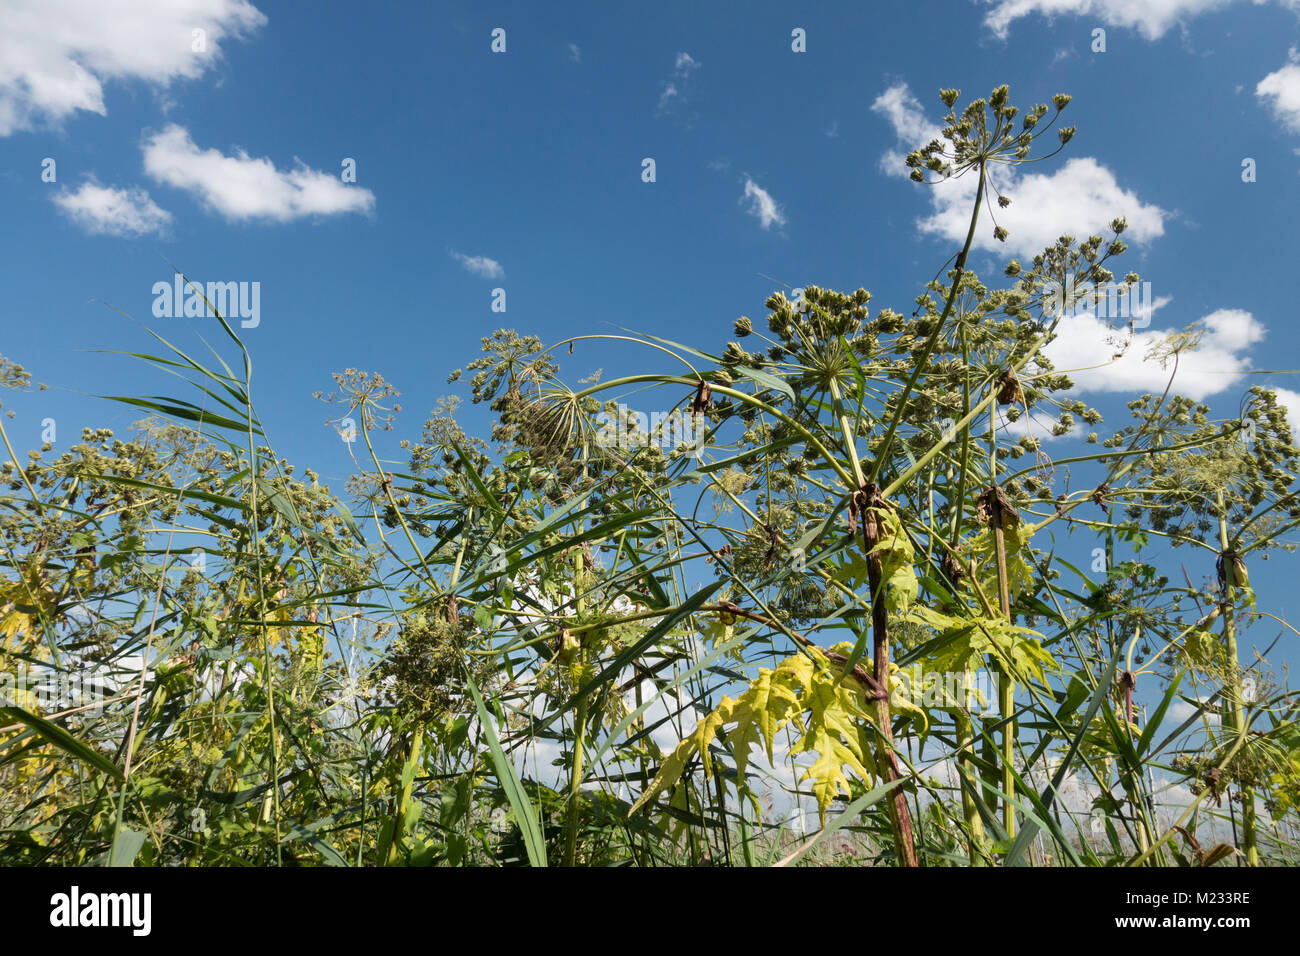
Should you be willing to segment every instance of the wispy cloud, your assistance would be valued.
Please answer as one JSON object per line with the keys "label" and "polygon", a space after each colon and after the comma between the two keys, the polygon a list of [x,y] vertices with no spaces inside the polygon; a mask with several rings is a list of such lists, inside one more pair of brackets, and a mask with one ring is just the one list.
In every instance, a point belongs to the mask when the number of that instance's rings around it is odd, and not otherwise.
{"label": "wispy cloud", "polygon": [[[993,8],[985,15],[985,23],[998,37],[1006,37],[1011,24],[1016,20],[1036,13],[1048,17],[1064,15],[1089,16],[1108,26],[1124,27],[1136,30],[1148,39],[1158,39],[1172,27],[1200,14],[1231,5],[1235,0],[984,0]],[[1293,0],[1283,0],[1285,6]]]}
{"label": "wispy cloud", "polygon": [[581,61],[581,51],[579,47],[576,43],[570,42],[567,47],[571,60],[576,63]]}
{"label": "wispy cloud", "polygon": [[692,74],[702,65],[686,52],[679,52],[676,56],[673,69],[663,85],[657,107],[657,112],[662,113],[670,112],[687,101],[688,82]]}
{"label": "wispy cloud", "polygon": [[246,0],[135,0],[129,3],[109,3],[102,0],[6,0],[0,4],[0,137],[43,121],[56,123],[81,110],[106,115],[103,84],[116,80],[141,81],[161,90],[177,79],[196,79],[218,61],[224,41],[243,37],[266,24],[266,17]]}
{"label": "wispy cloud", "polygon": [[927,144],[934,139],[940,139],[940,127],[929,120],[923,108],[906,83],[898,83],[885,90],[872,104],[871,110],[886,119],[893,128],[899,141],[906,145],[906,149],[891,148],[885,151],[879,161],[881,171],[894,176],[906,177],[910,172],[904,165],[906,152]]}
{"label": "wispy cloud", "polygon": [[752,178],[746,175],[740,203],[745,206],[747,211],[758,219],[762,229],[768,230],[773,226],[785,226],[787,219],[781,206],[770,193],[757,185]]}
{"label": "wispy cloud", "polygon": [[199,149],[186,129],[173,124],[147,138],[142,146],[146,173],[156,181],[190,192],[214,211],[233,221],[258,220],[285,222],[304,217],[373,211],[375,196],[370,190],[343,183],[338,176],[315,170],[298,161],[292,170],[279,170],[269,158],[253,158],[241,149],[228,156],[215,149]]}
{"label": "wispy cloud", "polygon": [[88,233],[93,234],[133,237],[165,233],[172,221],[172,215],[155,204],[145,190],[139,188],[123,189],[102,186],[93,181],[88,181],[75,191],[63,191],[53,197],[54,204],[75,223]]}
{"label": "wispy cloud", "polygon": [[457,261],[469,272],[484,278],[497,279],[504,278],[504,269],[498,261],[484,256],[470,256],[452,250],[451,255]]}
{"label": "wispy cloud", "polygon": [[[1184,25],[1196,16],[1232,5],[1245,0],[983,0],[992,7],[985,16],[985,23],[998,37],[1007,38],[1012,22],[1035,13],[1047,17],[1067,15],[1092,17],[1108,26],[1133,29],[1149,41],[1158,40],[1173,27]],[[1267,102],[1276,118],[1291,131],[1300,132],[1300,52],[1292,47],[1289,62],[1260,81],[1255,90],[1257,97]],[[1278,5],[1300,12],[1300,0],[1277,0]],[[1067,53],[1061,50],[1052,61],[1052,66]],[[1253,0],[1254,5],[1262,5],[1269,0]]]}

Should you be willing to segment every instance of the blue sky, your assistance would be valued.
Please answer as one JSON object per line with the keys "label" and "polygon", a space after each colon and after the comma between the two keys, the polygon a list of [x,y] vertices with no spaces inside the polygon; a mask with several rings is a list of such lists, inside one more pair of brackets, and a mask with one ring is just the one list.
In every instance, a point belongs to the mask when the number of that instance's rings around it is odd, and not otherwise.
{"label": "blue sky", "polygon": [[[1276,386],[1300,413],[1300,384],[1283,375],[1249,373],[1298,365],[1294,286],[1300,168],[1300,2],[1036,0],[896,4],[466,3],[308,4],[237,0],[0,0],[0,259],[5,265],[2,351],[52,387],[46,392],[4,396],[18,445],[38,446],[42,419],[54,417],[64,447],[88,424],[125,430],[133,415],[93,395],[175,393],[176,382],[96,349],[149,350],[148,337],[107,302],[188,347],[215,330],[194,319],[152,317],[154,283],[171,280],[170,260],[200,281],[260,282],[260,324],[243,332],[255,360],[254,399],[279,452],[339,486],[351,463],[314,393],[346,366],[380,371],[400,388],[405,409],[393,437],[414,437],[452,370],[476,356],[479,337],[506,326],[553,340],[619,326],[720,350],[737,315],[764,316],[763,301],[778,285],[871,289],[874,306],[903,310],[957,245],[952,232],[968,213],[959,195],[910,184],[894,154],[922,144],[941,115],[940,86],[979,96],[1005,81],[1022,107],[1068,91],[1076,137],[1062,154],[1004,184],[1015,201],[1004,217],[1012,237],[1000,247],[985,220],[972,267],[989,278],[1065,230],[1082,237],[1127,214],[1131,250],[1120,262],[1149,280],[1159,309],[1121,362],[1075,376],[1085,399],[1108,415],[1102,433],[1126,423],[1125,400],[1164,385],[1164,372],[1141,360],[1145,337],[1200,321],[1210,329],[1201,356],[1188,362],[1177,386],[1228,414],[1252,382]],[[643,369],[653,358],[586,343],[564,364],[566,378]],[[1057,346],[1063,359],[1111,353],[1100,330],[1077,322]],[[1294,565],[1283,555],[1263,575],[1273,609],[1300,610],[1285,585]],[[491,312],[492,289],[506,289],[506,314]],[[356,160],[356,183],[340,180],[344,159]],[[656,182],[642,182],[643,158],[655,159]],[[791,50],[793,29],[806,31],[806,53]],[[505,52],[491,50],[493,29],[505,29]]]}

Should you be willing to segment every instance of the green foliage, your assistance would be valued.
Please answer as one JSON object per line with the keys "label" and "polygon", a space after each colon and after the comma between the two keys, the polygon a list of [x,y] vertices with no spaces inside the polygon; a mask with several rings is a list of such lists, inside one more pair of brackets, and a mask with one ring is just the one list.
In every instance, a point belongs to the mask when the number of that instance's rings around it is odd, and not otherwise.
{"label": "green foliage", "polygon": [[[745,693],[736,699],[724,696],[720,703],[662,763],[656,776],[631,809],[635,812],[675,785],[698,755],[706,775],[716,772],[710,746],[723,733],[734,760],[736,780],[744,782],[751,749],[758,745],[772,762],[775,744],[781,731],[791,724],[800,735],[791,748],[792,755],[815,753],[817,758],[804,772],[801,781],[810,783],[823,821],[827,809],[838,796],[852,793],[843,768],[847,767],[866,783],[877,774],[867,724],[871,718],[864,688],[852,676],[842,677],[835,672],[826,654],[813,648],[808,654],[790,656],[773,669],[762,668]],[[831,649],[842,655],[852,648],[850,644]]]}
{"label": "green foliage", "polygon": [[[1020,112],[1002,86],[964,106],[946,89],[943,136],[907,156],[914,180],[978,177],[967,240],[909,304],[872,311],[868,290],[776,290],[716,353],[642,334],[599,334],[634,374],[562,381],[558,347],[509,329],[484,338],[464,396],[492,419],[482,438],[461,426],[460,396],[430,397],[430,415],[406,440],[396,386],[377,373],[350,368],[334,375],[332,428],[353,420],[356,470],[336,492],[275,454],[254,407],[250,356],[222,317],[230,345],[202,361],[166,341],[134,357],[185,382],[188,397],[112,398],[143,419],[126,438],[95,428],[56,455],[47,446],[20,460],[0,422],[0,694],[0,863],[174,865],[659,865],[863,859],[892,863],[1210,864],[1226,860],[1223,848],[1197,849],[1196,824],[1259,798],[1276,821],[1293,822],[1299,805],[1295,698],[1238,650],[1238,636],[1270,613],[1249,582],[1254,560],[1282,550],[1300,515],[1294,484],[1300,455],[1276,392],[1254,387],[1228,418],[1173,392],[1134,399],[1133,420],[1087,455],[1054,465],[1042,434],[1102,422],[1045,354],[1060,320],[1053,289],[1096,295],[1124,247],[1122,217],[1106,236],[1066,237],[988,282],[965,265],[984,215],[1012,200],[999,192],[1000,168],[1025,161],[1070,102],[1064,95]],[[688,449],[606,416],[629,404],[676,414],[708,439]],[[84,703],[40,696],[31,673],[49,683],[105,674],[109,690]],[[817,805],[824,837],[796,847],[780,819],[805,794]],[[949,683],[988,671],[1009,679],[1009,700],[969,700]],[[1099,839],[1059,799],[1068,778],[1106,815]],[[1295,857],[1280,828],[1245,819],[1268,861]],[[1151,810],[1161,794],[1184,786],[1197,796],[1175,827]],[[1160,342],[1157,356],[1171,362],[1198,343],[1195,329]],[[1172,546],[1196,549],[1186,580],[1164,572]],[[0,358],[0,388],[32,389],[24,368]],[[1107,561],[1100,573],[1075,566],[1096,545]]]}

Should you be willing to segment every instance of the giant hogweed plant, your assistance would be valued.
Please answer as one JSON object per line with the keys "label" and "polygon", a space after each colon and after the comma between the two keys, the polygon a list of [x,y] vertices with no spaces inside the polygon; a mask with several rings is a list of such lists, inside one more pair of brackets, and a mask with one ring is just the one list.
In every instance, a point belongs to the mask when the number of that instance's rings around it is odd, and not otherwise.
{"label": "giant hogweed plant", "polygon": [[[736,501],[750,520],[745,541],[729,546],[739,560],[762,553],[769,570],[786,534],[798,536],[799,570],[832,618],[852,634],[829,696],[794,658],[761,675],[737,702],[728,698],[675,753],[637,806],[670,785],[697,752],[708,769],[707,747],[719,728],[736,721],[728,736],[742,751],[759,739],[771,753],[775,732],[792,720],[803,730],[804,713],[814,721],[794,747],[820,754],[807,772],[823,816],[833,797],[849,792],[843,766],[891,785],[888,806],[897,860],[913,866],[918,858],[892,731],[890,703],[895,680],[890,631],[911,627],[963,648],[944,661],[962,668],[988,655],[1006,679],[1043,677],[1043,668],[1056,666],[1032,632],[1012,624],[1012,578],[1025,578],[1016,510],[996,479],[998,452],[994,403],[1019,404],[1026,412],[1044,396],[1068,385],[1040,352],[1052,331],[1030,321],[1027,309],[1048,281],[1109,281],[1103,261],[1124,251],[1116,237],[1102,255],[1095,236],[1076,250],[1068,236],[1023,271],[1017,289],[993,294],[964,267],[987,191],[996,191],[993,166],[1027,160],[1031,144],[1052,125],[1039,126],[1049,107],[1035,107],[1017,124],[1004,87],[947,118],[944,137],[907,157],[916,179],[972,175],[978,178],[969,231],[945,285],[936,279],[909,321],[889,309],[870,319],[866,290],[846,295],[809,287],[795,306],[779,294],[769,301],[767,351],[751,353],[734,341],[718,359],[723,371],[697,386],[727,404],[716,413],[744,423],[740,457],[760,490],[753,510]],[[919,589],[914,564],[919,544],[937,574],[943,609],[914,604]],[[988,462],[971,456],[971,424],[984,412],[991,421]],[[804,584],[783,595],[786,613],[807,615],[809,587]],[[1009,706],[1004,700],[1003,757],[1010,773],[1012,735]],[[937,482],[930,466],[950,448],[961,455]],[[946,435],[925,435],[928,424],[943,413],[958,420]],[[987,531],[967,530],[962,507],[983,488],[968,518],[984,517]],[[733,571],[733,584],[769,615],[761,596]],[[1028,397],[1017,376],[1031,362],[1034,387]],[[809,640],[782,628],[806,654],[820,653]],[[739,338],[753,334],[753,323],[745,316],[735,326]],[[925,487],[930,513],[922,511],[914,486]],[[734,388],[738,379],[755,385],[752,394]],[[893,496],[913,496],[909,508],[890,501]],[[863,737],[863,721],[875,727],[874,741]],[[954,106],[956,91],[944,91],[945,105]],[[1069,128],[1058,131],[1062,146],[1073,135]],[[876,752],[868,772],[867,745]],[[1056,98],[1058,115],[1069,98]],[[936,509],[936,492],[947,502]]]}
{"label": "giant hogweed plant", "polygon": [[[195,400],[118,398],[153,415],[130,442],[96,431],[59,459],[18,461],[5,433],[3,661],[69,675],[93,660],[117,670],[116,695],[96,710],[8,700],[0,735],[4,859],[17,862],[369,864],[779,862],[825,858],[831,830],[853,829],[877,861],[900,865],[1023,863],[1215,863],[1238,851],[1199,845],[1197,823],[1242,811],[1241,858],[1293,854],[1279,824],[1295,812],[1295,698],[1238,659],[1241,627],[1269,619],[1249,589],[1244,556],[1282,545],[1297,516],[1292,438],[1273,394],[1257,388],[1244,412],[1226,423],[1170,391],[1134,402],[1134,420],[1089,454],[1053,462],[1041,438],[1100,421],[1043,353],[1063,316],[1059,289],[1086,298],[1115,279],[1107,264],[1124,252],[1122,218],[1107,236],[1067,237],[991,282],[965,266],[979,228],[1002,240],[1000,168],[1032,161],[1044,136],[1064,147],[1074,130],[1056,126],[1069,97],[1019,113],[1003,87],[957,111],[958,91],[946,90],[943,136],[906,157],[917,182],[974,179],[967,237],[907,310],[871,309],[871,294],[809,287],[769,297],[765,324],[742,316],[719,352],[632,333],[587,335],[553,345],[502,329],[467,368],[470,399],[496,416],[486,441],[463,431],[454,399],[440,401],[417,439],[390,446],[398,391],[380,375],[351,369],[335,376],[331,424],[355,429],[351,507],[271,452],[252,405],[252,359],[223,320],[243,367],[197,360],[169,343],[148,361],[191,382]],[[791,845],[766,811],[759,750],[769,765],[786,762],[825,826],[814,841]],[[560,357],[593,338],[640,348],[669,370],[565,384]],[[676,448],[616,413],[630,394],[640,407],[673,408],[705,442]],[[1190,545],[1216,557],[1203,585],[1175,584],[1155,566],[1151,542]],[[999,695],[982,706],[928,676],[996,673]],[[1071,782],[1093,793],[1105,840],[1088,838],[1062,797]],[[1060,556],[1076,534],[1103,545],[1105,569],[1097,579]],[[1197,793],[1175,822],[1158,815],[1156,773]],[[1190,332],[1162,344],[1168,362],[1197,344]],[[1180,727],[1168,727],[1171,706],[1182,698],[1197,709]],[[6,362],[4,384],[28,388],[26,372]],[[1255,796],[1263,795],[1272,822],[1257,819]],[[1149,711],[1134,695],[1157,686]]]}

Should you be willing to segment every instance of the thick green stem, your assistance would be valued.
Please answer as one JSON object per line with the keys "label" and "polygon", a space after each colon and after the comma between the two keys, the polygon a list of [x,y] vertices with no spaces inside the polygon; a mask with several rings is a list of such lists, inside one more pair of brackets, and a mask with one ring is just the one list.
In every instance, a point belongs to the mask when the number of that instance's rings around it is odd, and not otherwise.
{"label": "thick green stem", "polygon": [[424,735],[422,727],[417,727],[414,732],[403,771],[404,782],[394,814],[392,822],[392,836],[383,865],[388,866],[396,865],[401,845],[405,837],[405,828],[414,786],[415,773],[420,759]]}
{"label": "thick green stem", "polygon": [[578,703],[575,719],[575,728],[566,814],[566,829],[563,865],[570,868],[575,865],[579,814],[579,798],[584,771],[586,726],[588,714],[588,696],[584,695]]}
{"label": "thick green stem", "polygon": [[[888,613],[885,603],[882,558],[878,550],[883,509],[887,506],[875,485],[867,485],[860,494],[863,544],[868,570],[872,617],[874,681],[877,689],[877,727],[880,739],[877,752],[879,770],[887,781],[894,782],[902,777],[892,735],[892,720],[890,696],[890,639]],[[919,866],[908,805],[902,786],[896,788],[889,797],[888,810],[895,839],[895,847],[900,864],[907,867]]]}
{"label": "thick green stem", "polygon": [[[986,861],[983,848],[984,840],[983,820],[976,801],[976,792],[971,791],[979,774],[973,752],[975,738],[971,718],[964,711],[956,717],[956,731],[959,750],[959,763],[968,772],[962,774],[963,784],[962,798],[963,814],[969,840],[969,860],[971,866],[984,866]],[[955,548],[960,539],[969,469],[970,429],[968,420],[960,431],[960,460],[957,486],[952,505],[953,510],[950,538]],[[968,419],[971,411],[970,362],[968,342],[963,328],[960,332],[963,358],[963,420]],[[964,669],[964,688],[971,688],[973,681],[973,671],[968,664]]]}
{"label": "thick green stem", "polygon": [[[982,850],[984,839],[983,821],[978,809],[972,789],[976,784],[967,780],[965,774],[961,774],[963,815],[968,835],[969,861],[971,866],[985,866],[985,860]],[[978,775],[971,752],[975,741],[971,718],[966,714],[961,712],[956,718],[956,729],[957,741],[960,753],[959,762],[962,766],[970,769],[973,775],[972,780]],[[971,686],[971,672],[969,667],[966,671],[966,689]]]}
{"label": "thick green stem", "polygon": [[[562,865],[569,867],[575,866],[579,815],[580,794],[584,771],[589,695],[584,694],[578,702],[575,717],[575,727],[566,812],[565,846]],[[585,555],[581,547],[573,550],[573,578],[576,609],[580,618],[585,608],[586,571],[585,564]],[[577,660],[580,668],[586,664],[586,648],[580,644]],[[584,446],[583,453],[585,460],[586,450]],[[586,472],[584,462],[584,478]]]}
{"label": "thick green stem", "polygon": [[[879,768],[887,781],[901,780],[901,771],[893,748],[892,719],[889,696],[890,680],[890,646],[887,611],[884,601],[883,571],[879,553],[873,553],[878,537],[878,516],[874,511],[864,510],[861,515],[863,525],[864,551],[868,565],[872,616],[874,678],[882,691],[877,701],[877,720],[881,740],[877,752]],[[911,817],[903,790],[900,786],[891,794],[888,808],[899,860],[905,866],[918,867]],[[829,383],[842,435],[860,491],[854,494],[865,494],[868,507],[873,507],[856,448],[856,437],[843,409],[838,383],[832,378]]]}
{"label": "thick green stem", "polygon": [[[1003,827],[1008,837],[1015,836],[1015,807],[1009,798],[1015,788],[1015,777],[1013,769],[1015,737],[1014,716],[1014,683],[1008,669],[1001,668],[999,684],[999,700],[1000,716],[1003,723],[1001,735],[1002,788],[1005,795],[1002,804]],[[995,485],[991,490],[991,526],[994,538],[1001,614],[1010,622],[1011,616],[1009,587],[1002,508],[997,497],[998,492]]]}
{"label": "thick green stem", "polygon": [[857,483],[857,487],[861,487],[865,482],[865,478],[857,452],[856,445],[856,435],[849,422],[847,415],[842,406],[842,400],[837,380],[831,379],[829,384],[846,450],[848,453]]}
{"label": "thick green stem", "polygon": [[1007,797],[1003,799],[1002,808],[1003,828],[1009,837],[1014,836],[1016,831],[1015,808],[1009,797],[1015,790],[1015,777],[1013,769],[1015,737],[1014,723],[1012,719],[1014,712],[1014,684],[1009,674],[1004,671],[999,684],[999,696],[1000,714],[1004,722],[1001,736],[1002,788]]}
{"label": "thick green stem", "polygon": [[[1239,665],[1239,654],[1233,607],[1235,596],[1235,575],[1234,562],[1227,556],[1230,546],[1224,497],[1220,490],[1216,495],[1219,514],[1218,523],[1219,538],[1223,560],[1225,584],[1223,617],[1225,645],[1231,669],[1231,691],[1228,695],[1229,727],[1234,736],[1241,738],[1246,734],[1246,724],[1242,694],[1243,686]],[[1242,842],[1248,865],[1259,866],[1257,838],[1256,811],[1253,792],[1248,786],[1240,785],[1242,805]]]}

